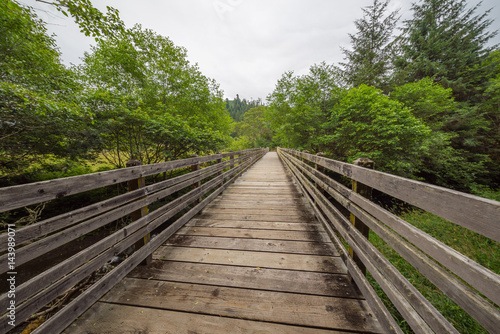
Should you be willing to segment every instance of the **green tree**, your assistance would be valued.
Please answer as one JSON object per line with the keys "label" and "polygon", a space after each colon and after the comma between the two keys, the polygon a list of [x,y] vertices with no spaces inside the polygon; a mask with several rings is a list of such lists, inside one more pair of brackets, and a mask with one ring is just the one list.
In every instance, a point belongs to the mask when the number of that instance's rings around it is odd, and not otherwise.
{"label": "green tree", "polygon": [[382,89],[387,89],[389,79],[391,70],[391,62],[393,45],[392,41],[393,37],[393,31],[398,20],[398,11],[392,12],[386,15],[387,8],[391,0],[379,1],[381,0],[374,0],[372,5],[362,9],[363,11],[363,18],[356,20],[355,23],[357,30],[357,34],[349,34],[351,42],[352,50],[342,49],[344,54],[346,63],[341,64],[344,68],[346,79],[350,84],[356,87],[362,84],[370,85]]}
{"label": "green tree", "polygon": [[83,113],[77,102],[79,87],[72,72],[65,68],[61,61],[53,38],[47,35],[45,26],[31,9],[23,8],[18,2],[8,0],[0,2],[0,171],[5,175],[19,172],[45,154],[74,157],[84,155],[87,151],[86,142],[81,138],[85,133],[85,117],[91,116]]}
{"label": "green tree", "polygon": [[488,124],[482,115],[472,108],[464,108],[462,104],[455,102],[450,88],[445,88],[428,77],[416,82],[407,84],[395,88],[389,97],[401,103],[433,130],[432,135],[427,142],[427,151],[422,154],[421,159],[423,163],[419,173],[426,181],[436,184],[462,190],[470,190],[471,185],[475,182],[478,176],[482,175],[485,171],[484,167],[488,160],[483,148],[482,132],[487,129]]}
{"label": "green tree", "polygon": [[476,15],[481,3],[469,9],[467,0],[422,0],[412,5],[413,17],[406,21],[400,46],[400,55],[396,62],[399,80],[406,82],[413,82],[427,77],[431,77],[446,88],[452,88],[454,96],[460,101],[467,101],[476,94],[486,70],[481,64],[492,48],[487,46],[488,41],[497,33],[488,31],[492,21],[488,17],[490,11]]}
{"label": "green tree", "polygon": [[227,142],[230,131],[230,117],[225,111],[221,92],[216,82],[202,75],[197,66],[189,65],[185,48],[175,46],[171,40],[141,26],[136,26],[120,38],[101,39],[91,53],[85,55],[83,64],[79,67],[82,83],[87,87],[85,105],[91,110],[95,110],[97,132],[102,134],[102,150],[114,153],[107,156],[115,165],[122,166],[129,158],[140,159],[149,163],[178,158],[190,153],[199,153],[218,149]]}
{"label": "green tree", "polygon": [[326,127],[329,132],[321,137],[327,152],[336,159],[350,162],[360,157],[368,157],[376,161],[379,170],[388,172],[407,177],[416,177],[421,166],[420,157],[426,150],[425,144],[431,133],[430,128],[412,114],[411,110],[400,103],[389,98],[376,88],[364,85],[345,92],[332,110]]}
{"label": "green tree", "polygon": [[483,132],[484,137],[482,143],[482,147],[485,154],[488,154],[490,160],[487,164],[487,169],[490,175],[488,181],[490,186],[500,186],[500,50],[496,50],[489,55],[483,66],[491,69],[487,78],[488,79],[481,101],[478,105],[479,109],[483,112],[485,120],[489,123],[487,130]]}
{"label": "green tree", "polygon": [[396,87],[390,94],[391,98],[402,103],[407,107],[411,109],[414,115],[423,121],[434,130],[441,130],[446,120],[454,114],[457,107],[453,97],[451,88],[445,88],[430,78],[425,78],[421,80]]}
{"label": "green tree", "polygon": [[262,105],[261,99],[255,100],[251,100],[247,101],[246,99],[241,100],[238,93],[235,99],[232,100],[226,99],[226,109],[231,117],[236,123],[242,121],[244,114],[251,109]]}
{"label": "green tree", "polygon": [[245,113],[241,122],[235,123],[235,131],[239,138],[245,137],[245,143],[247,143],[249,147],[265,147],[272,146],[273,133],[265,117],[265,114],[267,107],[263,106],[259,106],[251,109]]}
{"label": "green tree", "polygon": [[303,76],[294,76],[292,72],[286,72],[278,82],[274,91],[268,97],[269,107],[266,111],[266,117],[278,140],[284,146],[314,151],[318,151],[321,144],[318,139],[323,132],[322,125],[327,121],[330,110],[337,101],[341,91],[341,79],[340,70],[335,66],[322,63],[310,67],[310,73]]}

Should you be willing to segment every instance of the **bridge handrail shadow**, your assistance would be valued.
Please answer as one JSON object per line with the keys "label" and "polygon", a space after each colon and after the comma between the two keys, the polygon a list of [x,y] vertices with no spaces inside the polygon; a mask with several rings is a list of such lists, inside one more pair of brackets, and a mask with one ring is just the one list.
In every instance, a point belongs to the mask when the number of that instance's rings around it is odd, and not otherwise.
{"label": "bridge handrail shadow", "polygon": [[[59,333],[108,291],[137,265],[146,260],[166,240],[215,198],[269,150],[261,148],[185,159],[143,166],[137,161],[127,168],[4,188],[0,189],[0,213],[105,187],[127,182],[130,191],[23,227],[12,226],[12,234],[7,230],[0,235],[0,245],[12,244],[11,251],[2,247],[0,255],[0,274],[15,275],[18,267],[31,261],[44,262],[44,255],[106,226],[114,225],[121,219],[132,218],[126,225],[62,261],[20,284],[14,284],[14,296],[7,291],[0,296],[0,306],[3,311],[0,321],[0,334],[12,329],[8,315],[13,313],[16,326],[48,305],[100,269],[116,256],[131,250],[126,258],[51,317],[37,329],[35,333]],[[154,176],[164,180],[145,185],[145,178]],[[175,170],[178,176],[166,179],[161,174]],[[148,235],[159,227],[165,227],[151,240]],[[151,212],[146,209],[155,202],[158,208]],[[15,307],[11,313],[8,307],[14,303]]]}
{"label": "bridge handrail shadow", "polygon": [[[415,333],[459,333],[450,323],[369,241],[367,232],[353,228],[352,219],[357,220],[375,233],[417,270],[487,330],[492,333],[498,331],[500,324],[500,276],[407,222],[358,193],[329,177],[332,172],[382,192],[424,210],[432,213],[500,243],[500,202],[376,171],[366,168],[291,149],[278,148],[278,154],[304,195],[310,202],[318,218],[323,224],[331,237],[338,245],[342,245],[340,237],[348,244],[359,261],[355,261],[344,248],[339,249],[351,275],[388,333],[403,333],[365,277],[364,266],[368,270]],[[340,205],[351,213],[351,221],[338,209]]]}

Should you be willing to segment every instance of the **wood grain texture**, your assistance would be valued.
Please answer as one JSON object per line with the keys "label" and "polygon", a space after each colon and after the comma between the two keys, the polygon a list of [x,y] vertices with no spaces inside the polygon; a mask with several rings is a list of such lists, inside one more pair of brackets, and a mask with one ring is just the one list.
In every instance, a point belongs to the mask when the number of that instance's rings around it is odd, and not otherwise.
{"label": "wood grain texture", "polygon": [[103,334],[136,334],[140,333],[155,334],[193,334],[197,333],[212,334],[232,333],[237,334],[263,334],[267,333],[280,334],[333,334],[347,333],[343,331],[320,330],[321,329],[246,320],[215,315],[214,316],[156,309],[147,307],[122,305],[99,302],[75,321],[72,325],[63,332],[67,334],[98,333]]}
{"label": "wood grain texture", "polygon": [[209,219],[232,220],[260,221],[288,222],[301,222],[305,223],[312,218],[293,217],[295,216],[263,214],[255,213],[251,212],[231,213],[221,215],[216,213],[212,213],[209,211],[203,213],[198,217],[201,219]]}
{"label": "wood grain texture", "polygon": [[332,247],[331,243],[323,243],[304,241],[265,239],[250,239],[227,237],[216,237],[218,238],[204,236],[182,235],[176,234],[169,239],[165,245],[184,247],[220,249],[257,251],[266,252],[274,252],[313,255],[324,255],[337,256],[336,250]]}
{"label": "wood grain texture", "polygon": [[290,210],[280,209],[276,210],[272,209],[266,209],[258,207],[249,208],[245,208],[245,210],[240,209],[242,208],[234,208],[212,207],[207,207],[204,211],[204,213],[211,214],[220,214],[224,215],[229,214],[239,214],[243,211],[250,213],[254,215],[279,216],[286,216],[296,218],[307,219],[311,219],[313,218],[309,213],[298,210]]}
{"label": "wood grain texture", "polygon": [[[322,226],[315,219],[311,210],[292,184],[276,154],[269,153],[243,174],[239,179],[211,204],[168,239],[154,253],[154,261],[150,265],[136,268],[68,329],[66,333],[105,332],[120,327],[120,333],[145,331],[152,334],[156,331],[178,333],[327,333],[379,333],[383,332],[373,312],[356,287],[348,280],[346,267]],[[163,321],[168,322],[167,329],[157,324]],[[96,332],[94,324],[103,323]],[[156,244],[160,241],[152,238],[151,243]]]}
{"label": "wood grain texture", "polygon": [[314,231],[299,231],[293,230],[289,231],[283,230],[249,229],[207,227],[184,227],[177,233],[180,235],[206,236],[217,237],[247,238],[248,239],[262,239],[285,240],[305,241],[326,242],[327,238],[324,232],[319,233]]}
{"label": "wood grain texture", "polygon": [[359,292],[348,280],[347,275],[330,273],[306,272],[291,270],[233,266],[220,265],[157,260],[148,267],[142,266],[136,268],[128,277],[201,284],[218,286],[235,287],[270,291],[285,292],[361,299]]}
{"label": "wood grain texture", "polygon": [[353,165],[297,151],[282,149],[283,151],[295,154],[317,164],[367,185],[439,216],[494,240],[500,242],[500,224],[498,224],[500,215],[500,202],[483,198],[449,189],[420,182],[377,171],[367,169]]}
{"label": "wood grain texture", "polygon": [[[328,217],[343,237],[354,249],[359,254],[361,259],[388,296],[416,333],[431,333],[432,331],[429,326],[438,332],[457,332],[449,322],[384,258],[381,256],[375,248],[355,229],[350,228],[350,224],[345,218],[298,170],[296,166],[304,167],[304,164],[297,159],[290,157],[284,157],[293,172],[315,200]],[[474,305],[480,309],[486,305]],[[450,286],[451,288],[454,284],[448,281]],[[488,328],[487,322],[482,323]]]}
{"label": "wood grain texture", "polygon": [[154,259],[189,262],[194,262],[216,264],[271,268],[321,272],[346,274],[347,272],[344,264],[340,258],[326,256],[262,252],[215,249],[185,248],[166,246],[161,246],[154,254]]}
{"label": "wood grain texture", "polygon": [[230,220],[198,219],[193,219],[186,226],[214,227],[217,228],[228,228],[251,229],[283,230],[290,231],[319,231],[321,228],[321,226],[315,223],[280,222],[254,221],[250,222],[246,221]]}
{"label": "wood grain texture", "polygon": [[[227,154],[223,154],[165,162],[156,164],[146,165],[84,175],[39,182],[23,185],[2,188],[0,192],[0,212],[8,211],[13,209],[22,207],[87,191],[145,176],[157,174],[171,170],[190,166],[196,163],[202,163],[218,159],[221,156],[228,156]],[[242,155],[245,154],[255,153],[259,149],[252,149],[238,153]]]}
{"label": "wood grain texture", "polygon": [[366,332],[377,332],[379,328],[365,301],[352,299],[274,292],[225,287],[216,287],[203,285],[174,282],[126,278],[118,284],[112,291],[102,298],[102,301],[126,305],[131,305],[206,314],[255,320],[277,322],[286,324],[330,328],[339,330],[348,329]]}

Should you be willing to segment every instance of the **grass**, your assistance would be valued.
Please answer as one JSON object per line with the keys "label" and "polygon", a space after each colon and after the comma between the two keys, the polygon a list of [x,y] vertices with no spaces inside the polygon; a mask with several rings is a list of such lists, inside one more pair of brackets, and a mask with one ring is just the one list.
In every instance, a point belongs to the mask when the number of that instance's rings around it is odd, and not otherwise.
{"label": "grass", "polygon": [[[460,226],[427,212],[416,210],[412,210],[399,215],[406,221],[494,272],[500,275],[500,243],[494,241]],[[488,333],[479,324],[406,261],[379,237],[371,231],[370,240],[381,252],[450,322],[461,333]],[[368,278],[387,307],[405,333],[414,333],[392,304],[372,277],[368,274]],[[483,190],[482,194],[497,201],[500,197],[500,191]]]}

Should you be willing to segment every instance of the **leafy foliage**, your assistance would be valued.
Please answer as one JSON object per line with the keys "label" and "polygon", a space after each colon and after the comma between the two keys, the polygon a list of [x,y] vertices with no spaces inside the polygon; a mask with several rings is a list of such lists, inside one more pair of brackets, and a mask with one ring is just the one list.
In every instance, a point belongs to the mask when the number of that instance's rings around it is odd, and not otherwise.
{"label": "leafy foliage", "polygon": [[71,15],[79,26],[82,33],[83,33],[87,36],[94,36],[97,42],[102,37],[112,38],[116,34],[120,35],[125,33],[125,26],[122,20],[120,19],[118,10],[110,6],[106,6],[107,12],[104,14],[93,6],[90,0],[58,0],[54,4],[58,10],[62,12],[66,16]]}
{"label": "leafy foliage", "polygon": [[221,92],[215,82],[202,75],[196,66],[191,66],[186,58],[187,54],[184,48],[175,46],[171,40],[139,26],[135,26],[122,38],[105,39],[100,41],[91,54],[85,54],[84,63],[79,69],[82,82],[87,88],[85,94],[85,104],[90,110],[95,110],[97,132],[101,134],[101,147],[110,161],[117,166],[122,167],[128,159],[138,159],[150,163],[179,158],[189,153],[199,153],[218,149],[227,142],[230,129],[230,118],[225,111]]}
{"label": "leafy foliage", "polygon": [[102,154],[116,167],[123,167],[129,159],[139,159],[146,163],[175,159],[190,154],[220,150],[229,140],[231,118],[225,111],[221,92],[217,83],[201,74],[197,66],[188,62],[186,49],[177,46],[169,39],[139,26],[126,30],[115,9],[109,8],[106,15],[94,8],[88,0],[60,1],[54,4],[61,10],[72,15],[85,33],[97,37],[98,44],[84,59],[84,65],[68,69],[62,64],[53,38],[47,35],[44,23],[29,9],[21,7],[17,2],[8,0],[0,4],[0,169],[3,175],[12,174],[50,156],[60,156],[68,159],[89,158]]}
{"label": "leafy foliage", "polygon": [[244,114],[242,122],[234,123],[234,131],[240,139],[245,138],[236,145],[245,146],[244,148],[261,147],[267,147],[272,146],[272,141],[273,133],[265,118],[265,114],[267,107],[263,106],[259,106],[251,109]]}
{"label": "leafy foliage", "polygon": [[423,121],[428,125],[435,130],[441,129],[446,118],[454,113],[456,105],[452,96],[452,91],[450,88],[446,89],[434,81],[430,78],[425,78],[416,82],[410,83],[397,87],[391,92],[390,97],[402,103],[411,109],[414,115]]}
{"label": "leafy foliage", "polygon": [[306,75],[297,77],[291,72],[286,72],[278,82],[274,91],[268,97],[270,104],[266,112],[266,117],[271,127],[275,132],[279,143],[285,146],[316,151],[320,145],[318,138],[323,133],[322,126],[327,120],[330,108],[335,104],[340,95],[342,82],[339,68],[323,63],[310,67],[310,73]]}
{"label": "leafy foliage", "polygon": [[400,103],[390,99],[379,90],[362,84],[359,88],[354,88],[344,93],[336,106],[332,109],[330,118],[327,124],[328,133],[320,138],[326,146],[328,152],[337,158],[351,162],[360,157],[368,157],[377,162],[378,169],[409,177],[414,176],[420,165],[420,156],[425,149],[424,143],[432,132],[425,124],[414,116],[411,111]]}
{"label": "leafy foliage", "polygon": [[86,116],[76,103],[75,93],[79,90],[73,74],[62,65],[53,38],[48,36],[43,24],[30,9],[23,8],[13,0],[0,3],[0,153],[0,169],[3,174],[15,173],[22,170],[42,155],[49,154],[73,157],[86,155],[85,141],[79,140],[83,134],[83,124]]}

